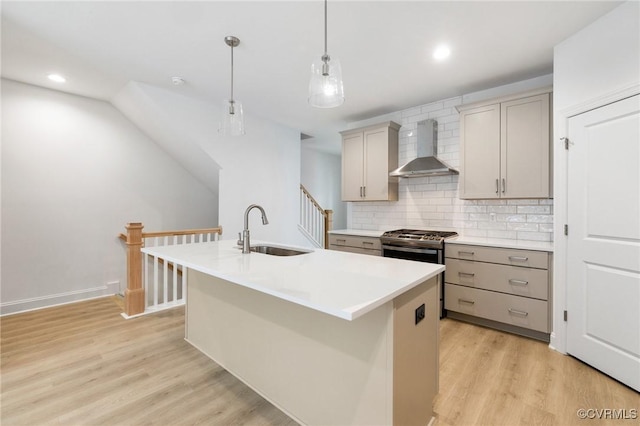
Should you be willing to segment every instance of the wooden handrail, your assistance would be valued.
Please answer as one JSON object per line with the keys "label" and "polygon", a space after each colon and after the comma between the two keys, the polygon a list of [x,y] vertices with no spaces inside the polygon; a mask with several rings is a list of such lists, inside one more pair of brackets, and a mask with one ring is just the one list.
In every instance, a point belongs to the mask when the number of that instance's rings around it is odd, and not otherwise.
{"label": "wooden handrail", "polygon": [[222,233],[222,227],[216,227],[214,228],[192,229],[185,230],[169,231],[145,232],[141,235],[145,238],[171,236],[191,235],[198,234],[213,234],[213,233],[221,235]]}
{"label": "wooden handrail", "polygon": [[300,188],[303,192],[310,200],[319,211],[321,211],[323,215],[325,215],[325,211],[320,205],[309,192],[304,186],[305,185],[300,184]]}
{"label": "wooden handrail", "polygon": [[[154,232],[142,233],[142,238],[148,238],[170,236],[194,235],[197,234],[214,234],[222,235],[222,227],[216,227],[214,228],[192,229],[187,230],[169,231],[158,231]],[[123,233],[119,233],[119,239],[126,242],[127,240],[127,235]]]}

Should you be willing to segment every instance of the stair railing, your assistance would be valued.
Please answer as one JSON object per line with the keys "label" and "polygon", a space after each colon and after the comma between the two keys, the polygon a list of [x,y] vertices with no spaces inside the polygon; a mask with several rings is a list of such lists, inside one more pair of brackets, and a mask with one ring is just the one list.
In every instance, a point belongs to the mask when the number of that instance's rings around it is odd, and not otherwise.
{"label": "stair railing", "polygon": [[127,249],[127,286],[124,296],[124,317],[128,318],[184,305],[186,298],[186,275],[183,275],[183,266],[141,252],[141,248],[171,245],[200,243],[217,241],[222,233],[222,227],[172,231],[144,232],[142,223],[135,222],[126,224],[127,233],[119,236],[126,243]]}
{"label": "stair railing", "polygon": [[332,229],[333,217],[333,210],[324,210],[302,184],[300,184],[300,228],[306,235],[310,239],[319,247],[328,248],[328,232]]}

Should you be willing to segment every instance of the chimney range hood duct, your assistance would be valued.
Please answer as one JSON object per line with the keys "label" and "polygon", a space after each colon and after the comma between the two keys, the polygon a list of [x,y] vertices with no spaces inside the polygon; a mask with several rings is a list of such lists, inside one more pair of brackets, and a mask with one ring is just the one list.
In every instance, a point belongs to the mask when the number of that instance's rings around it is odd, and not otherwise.
{"label": "chimney range hood duct", "polygon": [[436,157],[437,151],[437,121],[432,119],[421,121],[417,123],[417,149],[418,157],[388,174],[392,177],[421,177],[451,175],[459,175],[458,171],[452,168],[444,162]]}

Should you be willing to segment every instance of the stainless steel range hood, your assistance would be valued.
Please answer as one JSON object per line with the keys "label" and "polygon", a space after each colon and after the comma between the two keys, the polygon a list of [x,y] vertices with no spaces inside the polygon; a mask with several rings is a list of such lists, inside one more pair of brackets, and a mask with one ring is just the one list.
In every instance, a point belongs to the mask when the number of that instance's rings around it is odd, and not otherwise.
{"label": "stainless steel range hood", "polygon": [[418,157],[388,174],[393,177],[421,177],[451,175],[457,175],[460,173],[436,157],[437,151],[437,121],[432,119],[421,121],[417,123],[417,149]]}

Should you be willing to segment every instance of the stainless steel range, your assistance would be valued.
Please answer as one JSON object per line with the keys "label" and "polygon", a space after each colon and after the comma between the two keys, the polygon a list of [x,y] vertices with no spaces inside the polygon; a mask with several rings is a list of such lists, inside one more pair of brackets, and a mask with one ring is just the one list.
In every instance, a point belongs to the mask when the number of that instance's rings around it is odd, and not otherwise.
{"label": "stainless steel range", "polygon": [[[444,264],[444,245],[445,239],[454,237],[459,235],[455,232],[425,230],[399,229],[398,230],[388,231],[381,236],[383,257],[388,257],[425,262],[429,263]],[[445,315],[444,306],[444,273],[440,277],[440,284],[439,293],[441,308],[440,318]]]}

